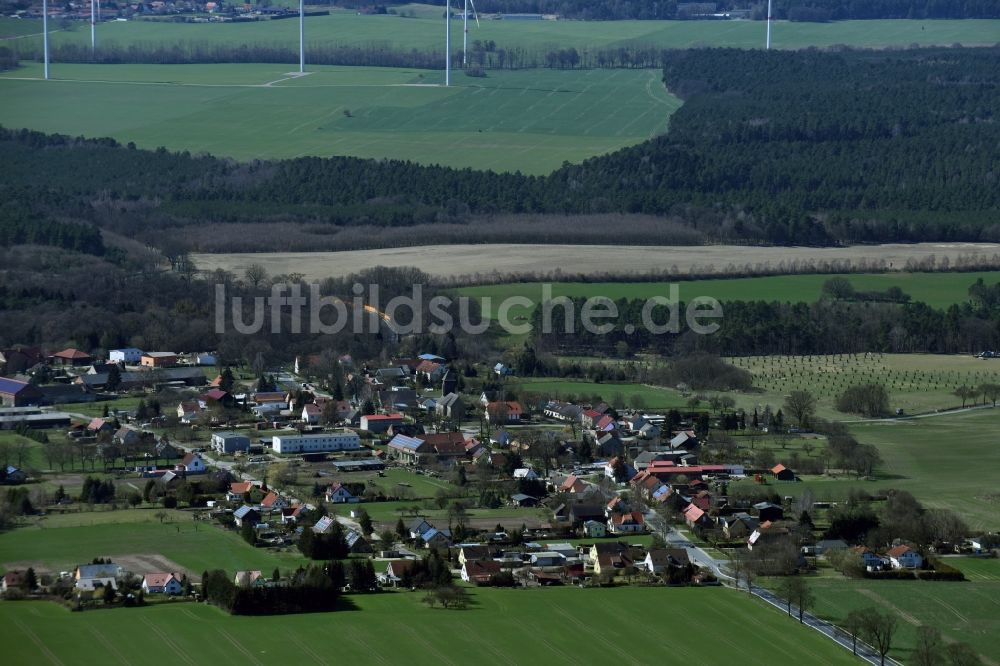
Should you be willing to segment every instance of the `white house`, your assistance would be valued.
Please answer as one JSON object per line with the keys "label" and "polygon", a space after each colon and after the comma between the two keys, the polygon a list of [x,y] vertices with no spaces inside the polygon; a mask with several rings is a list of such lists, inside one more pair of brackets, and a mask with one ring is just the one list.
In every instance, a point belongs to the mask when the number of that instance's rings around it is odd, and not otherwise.
{"label": "white house", "polygon": [[645,529],[644,519],[642,513],[636,511],[627,513],[613,514],[607,521],[609,533],[617,535],[622,534],[627,534],[642,533]]}
{"label": "white house", "polygon": [[533,469],[529,468],[519,468],[514,470],[513,475],[515,479],[537,480],[539,478],[537,474]]}
{"label": "white house", "polygon": [[222,453],[232,453],[238,451],[247,452],[252,444],[248,436],[234,432],[220,432],[212,434],[211,442],[213,450]]}
{"label": "white house", "polygon": [[360,437],[356,432],[344,430],[342,431],[312,435],[276,436],[272,437],[272,449],[279,454],[344,451],[360,450]]}
{"label": "white house", "polygon": [[179,467],[182,467],[185,472],[192,474],[198,474],[207,472],[207,466],[199,453],[188,453],[182,460]]}
{"label": "white house", "polygon": [[325,496],[326,501],[332,503],[355,503],[360,502],[360,499],[351,493],[346,487],[339,483],[335,483],[326,491]]}
{"label": "white house", "polygon": [[143,355],[143,351],[136,348],[125,348],[123,349],[117,349],[109,351],[109,361],[116,363],[124,363],[128,365],[138,365]]}
{"label": "white house", "polygon": [[588,520],[583,524],[583,528],[585,536],[591,538],[601,538],[607,536],[607,526],[605,523],[594,520]]}
{"label": "white house", "polygon": [[920,568],[923,564],[923,558],[920,553],[906,545],[900,545],[890,549],[887,553],[891,566],[895,569],[900,569],[904,568],[911,569]]}
{"label": "white house", "polygon": [[149,573],[144,576],[142,587],[143,593],[152,594],[158,593],[174,595],[182,593],[182,585],[180,581],[174,573]]}

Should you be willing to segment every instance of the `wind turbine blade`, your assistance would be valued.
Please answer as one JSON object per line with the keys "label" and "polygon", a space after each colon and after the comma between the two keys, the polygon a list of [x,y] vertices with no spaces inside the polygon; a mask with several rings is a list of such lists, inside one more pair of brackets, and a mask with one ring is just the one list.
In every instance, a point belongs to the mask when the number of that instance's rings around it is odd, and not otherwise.
{"label": "wind turbine blade", "polygon": [[476,23],[478,29],[480,26],[480,24],[477,11],[476,11],[473,0],[469,0],[470,4],[472,8]]}

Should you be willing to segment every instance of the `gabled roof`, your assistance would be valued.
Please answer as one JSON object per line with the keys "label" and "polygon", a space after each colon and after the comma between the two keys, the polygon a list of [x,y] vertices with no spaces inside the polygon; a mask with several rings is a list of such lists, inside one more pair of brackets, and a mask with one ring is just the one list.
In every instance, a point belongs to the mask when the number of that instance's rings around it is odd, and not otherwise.
{"label": "gabled roof", "polygon": [[261,506],[268,507],[273,505],[281,498],[278,494],[272,491],[263,498],[261,502]]}
{"label": "gabled roof", "polygon": [[324,533],[328,531],[336,521],[332,516],[323,516],[316,522],[312,528],[315,533]]}
{"label": "gabled roof", "polygon": [[248,481],[246,482],[239,482],[231,483],[230,488],[231,493],[241,494],[245,493],[250,492],[253,487],[253,483]]}
{"label": "gabled roof", "polygon": [[887,551],[887,555],[893,558],[898,558],[913,550],[908,545],[902,544]]}
{"label": "gabled roof", "polygon": [[257,513],[256,509],[248,505],[244,505],[234,511],[234,517],[241,519],[245,517],[252,512]]}
{"label": "gabled roof", "polygon": [[394,436],[388,445],[391,448],[404,451],[419,452],[428,448],[423,439],[398,434]]}
{"label": "gabled roof", "polygon": [[0,377],[0,393],[15,395],[20,392],[31,386],[29,383],[12,379]]}
{"label": "gabled roof", "polygon": [[780,464],[776,464],[770,471],[774,474],[777,474],[787,469],[785,466],[779,463]]}
{"label": "gabled roof", "polygon": [[207,400],[221,401],[228,396],[227,392],[220,389],[212,389],[203,394],[202,397]]}
{"label": "gabled roof", "polygon": [[144,577],[144,581],[147,587],[164,587],[169,584],[172,580],[177,580],[175,573],[165,572],[159,572],[157,573],[147,573]]}

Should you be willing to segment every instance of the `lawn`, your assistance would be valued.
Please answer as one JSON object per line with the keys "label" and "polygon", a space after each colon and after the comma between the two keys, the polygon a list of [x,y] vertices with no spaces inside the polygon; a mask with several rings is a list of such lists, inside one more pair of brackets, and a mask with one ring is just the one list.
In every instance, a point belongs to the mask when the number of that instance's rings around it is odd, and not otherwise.
{"label": "lawn", "polygon": [[[519,48],[531,52],[573,47],[580,51],[631,45],[654,46],[664,48],[688,48],[702,46],[764,48],[765,27],[763,22],[739,21],[522,21],[484,20],[470,27],[470,40],[493,40],[499,49]],[[842,44],[872,47],[921,45],[993,45],[1000,30],[1000,20],[872,20],[823,23],[798,23],[776,22],[773,26],[773,46],[777,48],[821,47]],[[416,8],[414,18],[388,15],[359,17],[354,11],[336,12],[330,16],[306,18],[306,46],[361,46],[390,44],[398,50],[442,51],[445,43],[442,8]],[[184,24],[142,20],[104,23],[97,28],[98,45],[209,44],[253,44],[294,49],[298,41],[298,20],[216,24]],[[68,22],[64,25],[50,24],[50,29],[61,29],[50,38],[54,44],[69,42],[89,45],[90,31],[83,22]],[[40,21],[0,20],[0,35],[41,34]],[[17,39],[14,44],[20,48],[40,47],[40,36]],[[461,24],[455,21],[452,30],[454,51],[461,49]]]}
{"label": "lawn", "polygon": [[[519,664],[528,663],[569,664],[605,662],[730,664],[855,664],[853,656],[818,634],[740,594],[726,589],[668,588],[597,589],[551,588],[532,590],[472,590],[474,605],[467,611],[430,610],[420,602],[422,594],[399,592],[351,599],[360,610],[328,614],[264,617],[229,617],[212,607],[187,603],[146,608],[74,613],[44,601],[0,604],[0,625],[10,663],[107,663],[109,659],[127,664],[140,661],[145,665],[188,663],[236,664],[289,663]],[[133,649],[116,637],[145,636],[157,635],[158,649]]]}
{"label": "lawn", "polygon": [[166,65],[54,65],[52,82],[41,81],[39,65],[33,63],[0,76],[0,125],[94,137],[108,136],[146,148],[164,147],[242,159],[342,155],[413,160],[421,163],[540,174],[550,172],[566,161],[575,162],[640,142],[666,130],[668,118],[681,102],[666,92],[656,70],[516,71],[491,72],[487,78],[456,77],[452,88],[442,88],[443,72],[386,68],[316,67],[304,78],[289,78],[290,66],[278,64]]}
{"label": "lawn", "polygon": [[1000,410],[989,409],[952,415],[881,423],[853,424],[850,429],[859,441],[876,445],[884,461],[875,480],[855,480],[852,475],[839,478],[803,476],[799,483],[772,483],[771,488],[779,494],[797,496],[807,489],[811,490],[816,501],[843,501],[851,489],[858,488],[871,492],[891,488],[909,491],[927,507],[953,509],[975,530],[1000,530],[1000,449],[996,445],[995,434],[1000,426]]}
{"label": "lawn", "polygon": [[969,572],[988,570],[993,577],[989,579],[975,578],[970,582],[893,581],[855,580],[837,576],[810,579],[817,602],[814,613],[833,622],[842,622],[850,610],[872,606],[895,614],[900,625],[890,655],[904,663],[911,663],[917,627],[922,624],[938,627],[947,641],[959,641],[967,643],[993,663],[1000,657],[1000,649],[995,639],[1000,633],[1000,601],[1000,560],[967,560],[960,558],[948,558],[947,563]]}
{"label": "lawn", "polygon": [[540,394],[550,398],[570,401],[579,400],[588,401],[597,396],[616,407],[626,406],[647,409],[666,409],[683,407],[687,400],[678,392],[670,389],[634,384],[600,383],[552,378],[527,378],[510,380],[511,387],[520,396],[532,393]]}
{"label": "lawn", "polygon": [[[171,560],[196,575],[209,568],[223,568],[230,571],[241,569],[257,569],[271,571],[275,567],[293,569],[304,561],[297,552],[277,553],[247,545],[236,532],[227,532],[213,523],[192,521],[189,514],[176,514],[162,525],[151,510],[119,510],[122,520],[107,523],[108,516],[104,513],[62,516],[50,522],[43,520],[38,526],[24,527],[0,533],[0,564],[8,568],[15,563],[31,563],[52,571],[66,570],[95,557],[113,557],[156,554]],[[89,515],[91,524],[83,524]],[[79,526],[58,526],[68,523]]]}
{"label": "lawn", "polygon": [[[823,283],[834,277],[845,277],[860,291],[884,291],[895,285],[911,296],[913,302],[922,302],[936,308],[943,308],[968,301],[968,288],[980,277],[988,284],[1000,283],[1000,272],[976,272],[972,273],[901,273],[826,275],[797,275],[682,281],[677,282],[679,300],[685,303],[703,295],[722,301],[757,301],[815,302],[819,300]],[[627,282],[593,283],[549,283],[552,297],[566,296],[584,298],[601,296],[612,299],[645,299],[655,296],[670,296],[670,282]],[[493,314],[504,299],[517,296],[529,298],[536,304],[542,301],[543,283],[525,283],[521,282],[463,288],[455,291],[459,294],[479,299],[489,297]],[[511,319],[521,316],[529,317],[535,306],[524,307],[518,306],[511,309]]]}

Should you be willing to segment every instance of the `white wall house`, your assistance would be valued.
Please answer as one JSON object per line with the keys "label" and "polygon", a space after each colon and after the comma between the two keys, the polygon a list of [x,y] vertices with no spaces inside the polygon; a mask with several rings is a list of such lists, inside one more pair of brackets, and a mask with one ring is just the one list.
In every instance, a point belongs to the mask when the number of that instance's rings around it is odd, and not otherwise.
{"label": "white wall house", "polygon": [[135,348],[126,348],[124,349],[117,349],[109,351],[109,361],[114,362],[118,362],[133,365],[139,364],[143,354],[142,350]]}
{"label": "white wall house", "polygon": [[344,451],[356,450],[360,449],[360,438],[357,433],[349,431],[336,432],[310,435],[284,436],[273,436],[272,441],[272,447],[275,452],[281,454]]}

